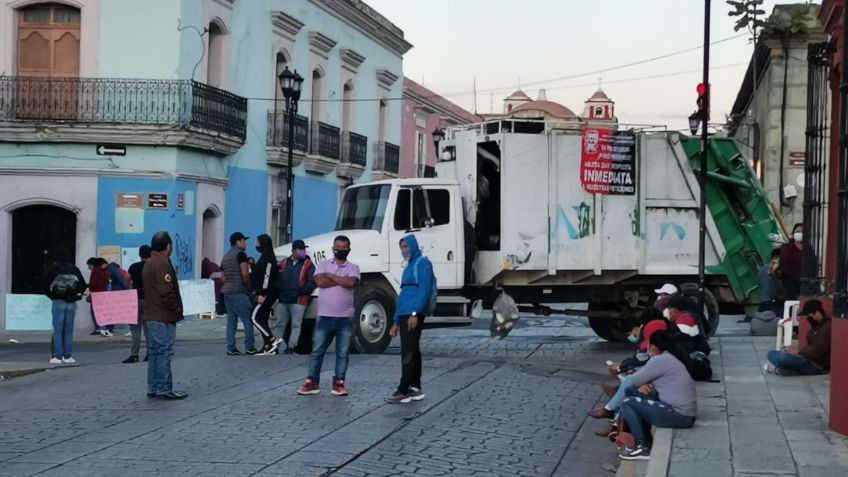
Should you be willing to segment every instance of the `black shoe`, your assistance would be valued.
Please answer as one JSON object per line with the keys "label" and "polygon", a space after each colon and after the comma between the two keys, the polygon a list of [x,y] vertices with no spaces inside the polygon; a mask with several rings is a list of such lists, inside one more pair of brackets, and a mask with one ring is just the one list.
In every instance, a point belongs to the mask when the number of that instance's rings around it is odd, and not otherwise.
{"label": "black shoe", "polygon": [[248,349],[247,349],[244,354],[249,355],[255,355],[259,352],[256,349],[252,348]]}
{"label": "black shoe", "polygon": [[241,351],[238,350],[238,349],[235,349],[227,351],[227,355],[230,356],[238,356],[242,355]]}
{"label": "black shoe", "polygon": [[138,356],[133,355],[121,362],[124,364],[136,363],[139,362]]}
{"label": "black shoe", "polygon": [[91,332],[90,335],[91,336],[99,335],[100,333],[100,331],[99,330],[95,330]]}
{"label": "black shoe", "polygon": [[294,350],[291,348],[287,347],[283,352],[283,354],[288,355],[290,355],[294,354]]}
{"label": "black shoe", "polygon": [[156,394],[156,398],[163,400],[181,400],[187,398],[188,394],[176,391],[172,391],[167,393],[161,394]]}
{"label": "black shoe", "polygon": [[149,358],[149,355],[146,355],[143,360],[143,362],[148,362]]}
{"label": "black shoe", "polygon": [[146,396],[148,398],[156,398],[157,396],[157,394],[155,393],[147,393]]}

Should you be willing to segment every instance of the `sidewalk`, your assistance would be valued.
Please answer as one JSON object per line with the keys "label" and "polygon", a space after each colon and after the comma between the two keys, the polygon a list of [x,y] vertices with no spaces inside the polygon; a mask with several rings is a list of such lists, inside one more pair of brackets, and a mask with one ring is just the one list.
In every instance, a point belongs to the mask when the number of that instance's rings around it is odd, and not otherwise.
{"label": "sidewalk", "polygon": [[762,367],[766,354],[774,345],[774,337],[724,337],[715,342],[711,360],[715,377],[721,383],[698,383],[698,418],[693,429],[677,430],[658,430],[651,461],[640,466],[630,462],[621,466],[618,475],[673,476],[700,477],[774,475],[803,477],[848,475],[848,437],[830,431],[828,427],[829,399],[829,376],[799,377],[784,377],[763,374]]}

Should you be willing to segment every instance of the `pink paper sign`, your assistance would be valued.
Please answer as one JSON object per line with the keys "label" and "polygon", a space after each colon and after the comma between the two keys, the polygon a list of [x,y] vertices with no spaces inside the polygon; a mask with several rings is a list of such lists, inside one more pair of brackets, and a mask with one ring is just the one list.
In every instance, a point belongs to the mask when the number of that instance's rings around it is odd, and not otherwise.
{"label": "pink paper sign", "polygon": [[92,302],[97,323],[101,326],[119,324],[137,324],[138,316],[138,299],[136,290],[132,289],[128,290],[101,292],[95,292],[91,294]]}

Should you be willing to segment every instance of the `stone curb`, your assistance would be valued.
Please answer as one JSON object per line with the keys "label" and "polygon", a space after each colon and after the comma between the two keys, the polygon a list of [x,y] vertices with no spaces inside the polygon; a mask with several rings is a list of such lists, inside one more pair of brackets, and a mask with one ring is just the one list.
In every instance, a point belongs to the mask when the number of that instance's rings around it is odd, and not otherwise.
{"label": "stone curb", "polygon": [[649,461],[630,461],[622,460],[616,472],[616,477],[666,477],[668,473],[673,440],[673,430],[665,428],[656,428],[654,431],[654,441]]}

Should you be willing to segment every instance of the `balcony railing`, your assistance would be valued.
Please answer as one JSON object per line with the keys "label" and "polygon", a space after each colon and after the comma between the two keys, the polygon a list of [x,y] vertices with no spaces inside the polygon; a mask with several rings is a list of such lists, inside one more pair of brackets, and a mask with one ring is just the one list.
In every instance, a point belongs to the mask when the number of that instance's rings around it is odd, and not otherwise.
{"label": "balcony railing", "polygon": [[399,171],[399,146],[385,142],[383,143],[379,143],[377,149],[377,160],[374,169],[376,171],[382,171],[396,176]]}
{"label": "balcony railing", "polygon": [[342,131],[341,162],[348,163],[364,167],[366,166],[367,158],[367,137],[350,131]]}
{"label": "balcony railing", "polygon": [[[284,111],[268,111],[268,128],[267,147],[283,147],[288,148],[289,134],[289,115]],[[294,122],[294,150],[303,152],[304,153],[308,150],[309,122],[308,118],[296,114]]]}
{"label": "balcony railing", "polygon": [[247,100],[223,90],[191,80],[168,80],[89,78],[47,78],[2,76],[0,80],[0,121],[13,122],[35,122],[56,121],[68,123],[108,123],[190,127],[213,133],[226,134],[243,142],[246,135]]}
{"label": "balcony railing", "polygon": [[330,159],[339,160],[340,156],[340,129],[334,126],[317,121],[312,121],[312,135],[311,154],[320,156]]}

